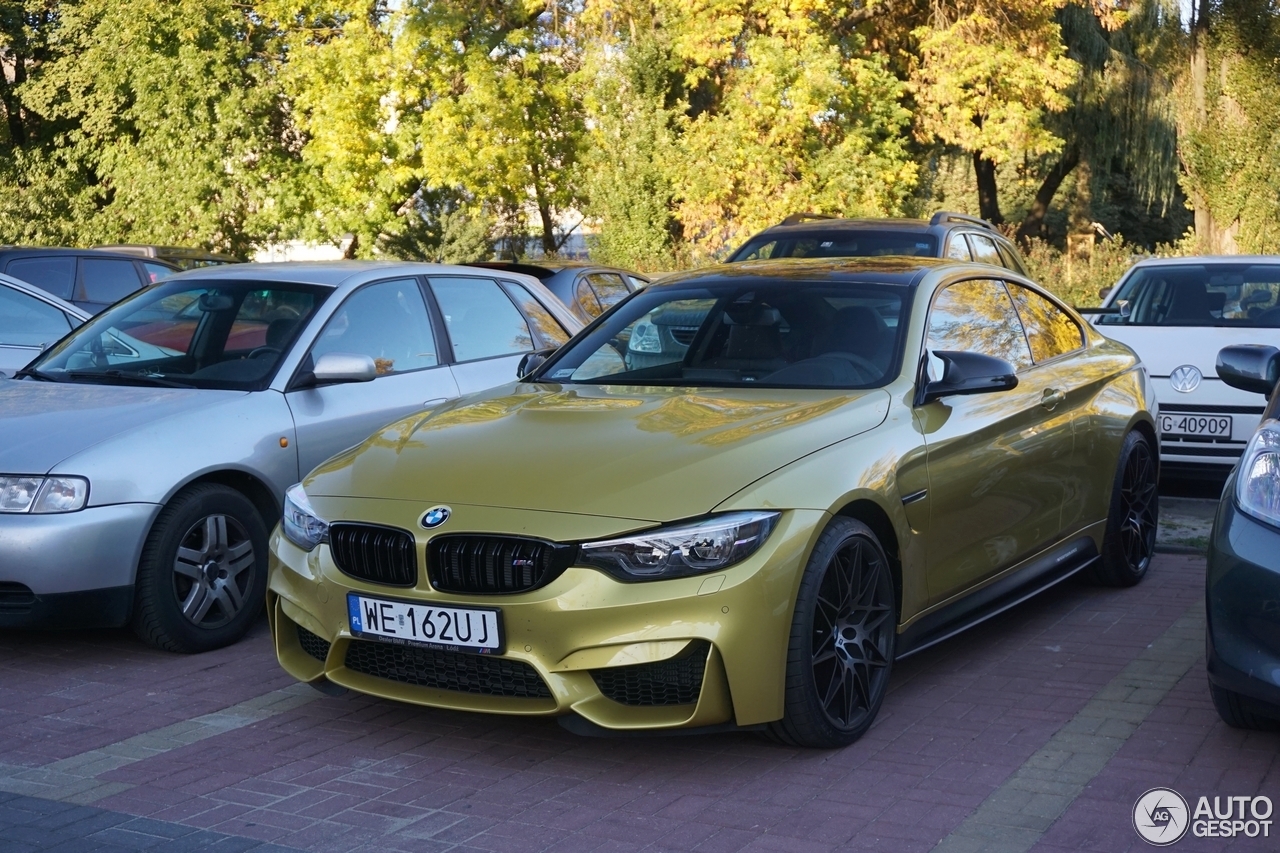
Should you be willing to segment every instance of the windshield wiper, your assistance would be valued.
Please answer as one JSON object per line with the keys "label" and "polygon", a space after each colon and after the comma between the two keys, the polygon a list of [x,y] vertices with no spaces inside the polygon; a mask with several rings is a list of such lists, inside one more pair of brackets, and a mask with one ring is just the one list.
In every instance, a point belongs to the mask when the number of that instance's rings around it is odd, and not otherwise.
{"label": "windshield wiper", "polygon": [[105,379],[124,384],[136,383],[175,388],[194,388],[195,386],[152,375],[136,373],[129,373],[116,369],[102,371],[67,371],[66,375],[74,379]]}
{"label": "windshield wiper", "polygon": [[13,375],[13,379],[20,379],[28,377],[41,381],[52,382],[57,382],[62,381],[49,374],[42,371],[36,368],[24,368]]}

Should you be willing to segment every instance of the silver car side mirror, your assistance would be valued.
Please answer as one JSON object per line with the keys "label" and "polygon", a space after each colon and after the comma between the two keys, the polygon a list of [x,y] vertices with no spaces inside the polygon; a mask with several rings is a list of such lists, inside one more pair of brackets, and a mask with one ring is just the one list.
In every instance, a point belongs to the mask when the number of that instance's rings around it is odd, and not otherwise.
{"label": "silver car side mirror", "polygon": [[321,355],[316,361],[312,372],[315,384],[324,384],[371,381],[377,377],[377,369],[373,358],[366,355],[336,352]]}

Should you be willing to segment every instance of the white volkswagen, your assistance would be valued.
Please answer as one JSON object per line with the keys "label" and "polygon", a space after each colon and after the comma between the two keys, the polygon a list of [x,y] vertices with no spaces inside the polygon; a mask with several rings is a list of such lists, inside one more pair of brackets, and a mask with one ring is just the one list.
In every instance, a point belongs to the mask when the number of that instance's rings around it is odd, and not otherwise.
{"label": "white volkswagen", "polygon": [[1258,396],[1230,387],[1218,378],[1215,368],[1218,351],[1231,344],[1264,343],[1280,346],[1280,256],[1214,256],[1148,259],[1135,264],[1110,292],[1093,321],[1106,335],[1135,349],[1148,369],[1157,394],[1162,464],[1197,467],[1202,471],[1218,467],[1224,472],[1237,462],[1260,420],[1264,408]]}

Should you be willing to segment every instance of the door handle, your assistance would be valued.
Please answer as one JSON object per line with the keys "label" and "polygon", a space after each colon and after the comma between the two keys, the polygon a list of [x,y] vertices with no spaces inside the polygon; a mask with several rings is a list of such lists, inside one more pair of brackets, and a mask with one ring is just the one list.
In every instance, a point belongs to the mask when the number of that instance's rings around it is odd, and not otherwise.
{"label": "door handle", "polygon": [[1043,394],[1041,404],[1046,409],[1051,411],[1065,400],[1065,394],[1060,390],[1053,388],[1046,388]]}
{"label": "door handle", "polygon": [[444,397],[440,397],[438,398],[434,398],[426,401],[422,404],[422,408],[432,408],[446,402],[448,398]]}

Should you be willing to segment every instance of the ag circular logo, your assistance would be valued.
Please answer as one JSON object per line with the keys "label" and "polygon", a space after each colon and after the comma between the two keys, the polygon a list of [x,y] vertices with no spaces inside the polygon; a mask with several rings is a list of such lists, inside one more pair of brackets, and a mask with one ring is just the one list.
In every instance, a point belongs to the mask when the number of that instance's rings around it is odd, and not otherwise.
{"label": "ag circular logo", "polygon": [[1180,840],[1187,832],[1190,822],[1190,816],[1186,800],[1173,789],[1158,787],[1149,790],[1139,797],[1133,808],[1133,826],[1142,839],[1155,846],[1168,846]]}
{"label": "ag circular logo", "polygon": [[446,522],[452,513],[450,507],[441,505],[429,509],[422,517],[420,522],[423,527],[429,529],[438,527]]}
{"label": "ag circular logo", "polygon": [[1174,390],[1183,393],[1189,393],[1195,390],[1200,384],[1202,377],[1200,370],[1195,365],[1183,365],[1174,369],[1170,375],[1170,383]]}

